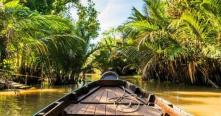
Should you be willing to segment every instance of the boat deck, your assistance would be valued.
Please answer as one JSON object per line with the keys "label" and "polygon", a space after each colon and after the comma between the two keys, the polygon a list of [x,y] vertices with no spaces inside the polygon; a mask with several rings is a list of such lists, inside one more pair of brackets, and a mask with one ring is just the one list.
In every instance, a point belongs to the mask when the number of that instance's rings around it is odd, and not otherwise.
{"label": "boat deck", "polygon": [[71,104],[64,109],[66,115],[113,115],[134,115],[153,116],[161,116],[162,114],[161,110],[159,108],[145,105],[146,103],[145,99],[141,99],[130,93],[131,92],[126,91],[126,89],[118,87],[101,87],[96,90],[97,91],[92,91],[91,94],[84,97],[80,102]]}

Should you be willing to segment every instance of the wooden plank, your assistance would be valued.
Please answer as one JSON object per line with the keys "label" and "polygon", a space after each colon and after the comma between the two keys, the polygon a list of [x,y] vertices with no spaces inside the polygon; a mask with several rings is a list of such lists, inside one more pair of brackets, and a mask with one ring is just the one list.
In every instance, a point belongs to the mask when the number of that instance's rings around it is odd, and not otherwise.
{"label": "wooden plank", "polygon": [[[140,97],[137,97],[139,98],[135,98],[143,104],[148,104],[148,100]],[[135,92],[133,92],[129,89],[128,88],[124,88],[127,93],[129,94],[133,94]],[[122,89],[123,89],[123,87],[119,87]],[[149,97],[151,94],[148,94]]]}
{"label": "wooden plank", "polygon": [[108,104],[107,106],[106,104],[105,115],[116,115],[116,106],[112,104],[113,105]]}
{"label": "wooden plank", "polygon": [[[115,91],[116,87],[108,87],[106,88],[107,94],[107,102],[111,103],[110,98],[112,98],[116,97]],[[112,104],[106,104],[105,112],[106,110],[105,114],[108,115],[116,115],[116,106]]]}
{"label": "wooden plank", "polygon": [[105,115],[106,110],[105,109],[106,105],[104,104],[96,104],[95,115]]}
{"label": "wooden plank", "polygon": [[[83,100],[87,101],[91,103],[95,102],[100,104],[88,104],[84,103],[84,104],[79,103],[77,104],[72,104],[68,106],[65,110],[67,113],[68,114],[76,114],[81,115],[79,114],[86,115],[136,115],[159,116],[163,113],[160,110],[149,106],[140,105],[138,110],[133,112],[126,113],[118,110],[120,110],[119,108],[117,111],[116,106],[108,99],[115,97],[120,97],[124,94],[123,92],[123,90],[117,87],[102,87],[90,96]],[[133,111],[133,109],[134,108],[135,109],[137,105],[136,106],[135,104],[132,109],[123,109],[121,110],[128,111]],[[126,105],[118,105],[118,107],[122,107]],[[131,100],[129,100],[124,100],[124,102],[127,102]],[[132,98],[130,99],[137,99],[132,96],[131,96]],[[127,93],[125,93],[126,95],[130,95]],[[103,104],[105,103],[110,103],[108,104]]]}
{"label": "wooden plank", "polygon": [[[88,108],[87,104],[83,104],[77,103],[79,104],[73,104],[69,105],[66,109],[65,107],[65,111],[69,114],[77,114],[82,113],[82,114],[87,111],[87,106]],[[92,101],[90,100],[97,101],[97,99],[96,98],[98,95],[99,97],[102,91],[99,89],[97,91],[90,96],[89,96],[83,100]]]}
{"label": "wooden plank", "polygon": [[82,110],[80,109],[86,106],[83,104],[72,104],[70,105],[63,110],[68,114],[77,114],[79,110]]}
{"label": "wooden plank", "polygon": [[[129,116],[129,115],[138,115],[138,114],[136,114],[137,111],[134,111],[134,110],[136,108],[137,105],[132,107],[132,108],[123,108],[123,107],[126,107],[125,105],[118,105],[116,110],[116,115],[125,115],[125,116]],[[120,107],[122,107],[122,109]],[[140,114],[139,114],[140,115]]]}
{"label": "wooden plank", "polygon": [[[95,113],[95,115],[102,115],[100,114],[104,115],[105,113],[105,104],[96,104]],[[105,98],[107,94],[107,93],[105,88],[101,88],[101,92],[103,92],[99,95],[101,96],[97,96],[96,95],[98,102],[102,102],[101,101],[103,97],[103,100],[107,101],[105,99],[107,98]]]}
{"label": "wooden plank", "polygon": [[[117,110],[116,113],[116,115],[127,115],[127,116],[131,115],[135,115],[138,116],[136,115],[149,116],[162,116],[163,113],[160,111],[158,110],[160,109],[156,109],[152,107],[148,106],[139,106],[138,110],[135,111],[131,110],[123,110],[125,111],[129,111],[127,113],[123,112]],[[137,106],[133,106],[133,107],[135,110]],[[130,111],[132,112],[129,112]]]}
{"label": "wooden plank", "polygon": [[[74,112],[71,113],[74,113],[75,115],[75,111],[76,112],[76,114],[90,114],[88,113],[93,114],[94,114],[96,109],[95,105],[89,104],[75,104],[79,106],[78,108],[75,108],[79,111],[74,110]],[[90,96],[89,95],[86,99],[89,101],[99,102],[101,97],[102,97],[102,95],[104,91],[104,90],[105,89],[101,88],[98,90]]]}
{"label": "wooden plank", "polygon": [[116,115],[123,115],[127,113],[123,113],[118,110],[118,108],[116,108]]}
{"label": "wooden plank", "polygon": [[102,96],[105,91],[105,89],[103,87],[99,89],[98,92],[98,94],[97,92],[93,100],[95,102],[100,102]]}
{"label": "wooden plank", "polygon": [[78,104],[79,108],[77,112],[75,113],[78,114],[85,114],[86,110],[87,110],[87,106],[89,105],[86,104]]}
{"label": "wooden plank", "polygon": [[120,101],[123,103],[130,103],[130,102],[134,104],[142,104],[139,100],[138,101],[136,97],[135,99],[135,97],[131,95],[127,92],[120,88],[116,88],[115,92],[116,90],[116,95],[119,97],[123,96],[123,95],[128,97],[126,97]]}
{"label": "wooden plank", "polygon": [[84,95],[80,96],[78,99],[78,101],[83,101],[81,100],[88,98],[86,97],[91,96],[91,94],[95,93],[98,89],[99,91],[100,86],[92,88],[89,92]]}
{"label": "wooden plank", "polygon": [[115,87],[114,90],[116,96],[119,97],[123,95],[124,91],[121,89],[117,87]]}
{"label": "wooden plank", "polygon": [[112,104],[111,100],[112,102],[112,99],[110,99],[116,97],[116,92],[115,94],[116,87],[108,87],[106,88],[107,92],[107,102],[111,102]]}
{"label": "wooden plank", "polygon": [[[66,110],[67,114],[79,114],[96,115],[126,115],[124,116],[132,115],[136,115],[153,116],[160,116],[162,115],[162,111],[159,111],[161,110],[154,107],[148,106],[139,106],[139,108],[138,110],[133,112],[129,112],[127,113],[116,110],[116,109],[115,105],[113,105],[107,104],[109,105],[101,104],[77,104],[73,105],[73,104],[69,107],[71,107],[71,109],[67,109],[66,107],[65,112]],[[123,110],[126,111],[130,111],[128,110]],[[119,107],[122,105],[117,106]],[[136,107],[135,105],[134,108]],[[104,108],[105,106],[105,110]]]}
{"label": "wooden plank", "polygon": [[[83,104],[79,103],[77,104],[73,104],[69,105],[66,109],[70,109],[68,111],[64,110],[69,114],[86,114],[91,113],[89,114],[94,114],[95,110],[96,106],[95,108],[96,105],[88,104]],[[90,96],[87,97],[86,100],[89,101],[99,102],[101,97],[102,97],[102,95],[104,91],[105,90],[100,88],[99,90],[98,90]]]}
{"label": "wooden plank", "polygon": [[104,90],[104,91],[101,98],[99,102],[102,103],[106,103],[107,101],[107,88],[103,88]]}
{"label": "wooden plank", "polygon": [[[116,95],[119,97],[126,96],[130,96],[130,95],[126,93],[126,92],[119,88],[115,88],[117,89],[114,91],[116,91]],[[124,98],[119,102],[124,103],[130,103],[132,101],[130,100],[129,100],[125,98]]]}
{"label": "wooden plank", "polygon": [[64,109],[64,110],[67,114],[71,114],[72,110],[77,108],[76,104],[71,104]]}
{"label": "wooden plank", "polygon": [[[128,115],[126,116],[133,115],[142,115],[142,116],[146,114],[139,111],[141,110],[139,109],[140,107],[139,105],[139,108],[138,105],[134,105],[128,108],[126,108],[128,106],[122,105],[118,105],[118,107],[116,111],[116,115]],[[147,114],[150,116],[153,116],[151,115]],[[123,108],[124,106],[125,108]],[[137,106],[138,108],[137,110]]]}
{"label": "wooden plank", "polygon": [[[116,87],[114,91],[115,91],[115,96],[118,97],[122,97],[122,96],[124,93],[124,91],[119,88]],[[116,115],[124,115],[125,113],[119,111],[119,106],[121,105],[119,105],[115,106],[116,110],[115,108],[116,111]],[[123,102],[123,100],[120,101]],[[127,101],[127,103],[128,103],[128,102]]]}
{"label": "wooden plank", "polygon": [[[99,102],[96,100],[94,100],[95,97],[99,95],[99,93],[103,90],[99,90],[94,93],[90,96],[89,96],[85,99],[80,102],[80,103],[89,104],[108,104],[113,103],[114,99],[110,99],[113,98],[118,97],[122,97],[122,96],[124,93],[124,91],[117,87],[107,87],[103,88],[103,87],[101,88],[105,90],[102,91],[105,91],[107,94],[102,95],[102,97],[100,101]],[[130,97],[129,98],[129,99],[124,98],[126,99],[124,99],[120,102],[118,103],[121,104],[129,104],[132,100],[132,104],[137,104],[142,103],[134,97],[129,94],[126,91],[125,95]],[[91,99],[92,97],[93,99],[93,100]],[[107,95],[108,94],[110,95]]]}
{"label": "wooden plank", "polygon": [[[85,109],[81,110],[84,112],[80,112],[78,113],[85,114],[94,114],[95,110],[95,106],[97,105],[91,104],[84,104],[86,105]],[[96,92],[90,95],[92,96],[88,96],[85,101],[93,101],[96,96],[99,95],[100,92],[97,92],[101,90],[96,90],[98,91],[94,91]],[[84,100],[83,99],[83,101],[84,101]]]}
{"label": "wooden plank", "polygon": [[100,88],[96,91],[94,91],[96,92],[92,94],[80,102],[99,102],[101,95],[104,90],[102,86],[101,88]]}
{"label": "wooden plank", "polygon": [[96,104],[88,104],[87,110],[83,113],[86,114],[93,115],[95,112]]}
{"label": "wooden plank", "polygon": [[[98,115],[105,115],[106,109],[106,104],[98,104],[97,103],[96,108],[95,114]],[[107,100],[107,89],[105,88],[103,88],[104,90],[99,102],[100,103],[105,103]]]}
{"label": "wooden plank", "polygon": [[[151,115],[156,116],[156,114],[154,114],[158,112],[151,112],[152,111],[151,109],[148,113],[148,110],[144,108],[143,103],[140,103],[142,102],[136,99],[138,98],[134,98],[136,97],[130,95],[128,92],[124,92],[124,90],[120,88],[116,88],[114,89],[115,93],[115,96],[120,97],[123,95],[128,96],[129,96],[129,99],[121,99],[123,100],[121,102],[125,103],[129,103],[131,102],[135,104],[141,104],[138,108],[138,110],[137,108],[137,105],[134,105],[127,109],[125,105],[118,105],[116,109],[114,110],[116,110],[116,114],[114,115],[145,115],[145,114],[150,116]],[[136,108],[137,110],[135,111],[134,111]],[[123,107],[122,108],[122,109],[119,108]],[[114,105],[113,107],[115,107]],[[126,108],[123,108],[124,107]],[[123,111],[120,111],[121,110]]]}

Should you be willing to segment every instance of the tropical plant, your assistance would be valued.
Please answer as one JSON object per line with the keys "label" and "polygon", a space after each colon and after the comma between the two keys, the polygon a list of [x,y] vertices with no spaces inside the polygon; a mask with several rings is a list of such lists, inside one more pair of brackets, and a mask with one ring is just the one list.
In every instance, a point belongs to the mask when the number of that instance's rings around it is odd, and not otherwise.
{"label": "tropical plant", "polygon": [[0,45],[1,50],[0,55],[1,63],[1,69],[8,70],[12,70],[16,73],[21,73],[26,75],[30,75],[34,74],[43,78],[50,78],[56,82],[63,83],[61,82],[69,80],[80,73],[87,55],[90,52],[86,50],[89,48],[91,39],[97,36],[97,30],[99,29],[99,25],[96,17],[97,12],[94,8],[94,4],[90,1],[88,6],[83,6],[79,3],[75,1],[75,6],[78,10],[79,20],[74,22],[71,19],[56,15],[52,15],[45,12],[44,14],[49,14],[47,15],[43,15],[36,11],[33,11],[26,7],[18,0],[10,0],[4,1],[0,1],[1,4],[0,9],[0,28],[1,26],[0,35],[1,40]]}
{"label": "tropical plant", "polygon": [[[203,83],[207,82],[212,83],[211,79],[216,82],[220,82],[220,78],[217,78],[220,73],[220,68],[216,68],[220,66],[220,35],[220,1],[216,0],[208,0],[188,1],[182,0],[178,1],[174,0],[144,0],[145,5],[144,12],[141,12],[135,8],[131,11],[133,12],[129,22],[128,22],[123,25],[123,33],[126,33],[127,38],[133,38],[139,52],[146,52],[150,55],[144,60],[140,61],[140,64],[146,64],[142,67],[143,77],[146,79],[151,78],[163,80],[176,81],[196,83]],[[130,58],[136,58],[137,54],[133,53],[134,55],[130,54]]]}
{"label": "tropical plant", "polygon": [[123,36],[118,29],[111,29],[105,32],[104,32],[101,40],[98,44],[99,48],[100,49],[93,53],[92,56],[87,62],[93,66],[94,68],[98,69],[102,72],[104,72],[108,70],[111,70],[116,72],[120,75],[124,75],[135,74],[135,70],[134,69],[131,65],[129,66],[126,65],[131,62],[126,59],[128,59],[122,53],[122,51],[127,43],[123,43],[125,42],[120,38]]}
{"label": "tropical plant", "polygon": [[20,4],[21,3],[25,6],[30,8],[30,9],[34,11],[35,10],[41,13],[42,14],[58,14],[63,13],[63,12],[68,10],[71,6],[73,6],[74,3],[78,3],[80,1],[78,0],[20,0]]}
{"label": "tropical plant", "polygon": [[78,73],[82,72],[84,73],[88,71],[86,70],[91,70],[91,65],[87,63],[87,59],[96,51],[100,48],[90,42],[98,36],[99,25],[100,25],[97,19],[97,12],[95,8],[94,9],[95,4],[90,0],[88,0],[88,2],[87,6],[83,6],[82,4],[78,3],[74,4],[77,9],[78,19],[75,23],[76,26],[75,31],[78,37],[81,37],[84,41],[85,42],[81,47],[81,51],[77,54],[76,55],[78,59],[82,59],[77,62],[76,62],[75,66],[78,66],[78,68],[76,71],[78,76]]}

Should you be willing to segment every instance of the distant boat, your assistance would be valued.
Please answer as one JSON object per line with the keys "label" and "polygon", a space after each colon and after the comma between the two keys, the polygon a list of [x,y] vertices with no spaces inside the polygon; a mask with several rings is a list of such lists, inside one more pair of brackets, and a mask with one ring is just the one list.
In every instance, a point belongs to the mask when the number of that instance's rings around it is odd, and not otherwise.
{"label": "distant boat", "polygon": [[135,85],[123,80],[120,80],[118,75],[115,72],[109,71],[102,75],[100,80],[92,82],[66,95],[52,103],[35,114],[35,116],[74,116],[85,115],[83,116],[100,115],[105,115],[110,116],[117,115],[126,116],[130,115],[157,116],[189,116],[192,115],[182,110],[170,103],[165,100],[150,93],[148,93],[143,90]]}

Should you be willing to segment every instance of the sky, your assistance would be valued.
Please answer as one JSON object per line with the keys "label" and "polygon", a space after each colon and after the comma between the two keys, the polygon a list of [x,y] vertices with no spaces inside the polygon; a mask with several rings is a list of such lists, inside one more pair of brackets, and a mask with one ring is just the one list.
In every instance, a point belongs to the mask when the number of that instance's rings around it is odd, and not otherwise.
{"label": "sky", "polygon": [[[135,8],[142,10],[143,6],[143,1],[141,0],[91,0],[95,3],[95,7],[99,13],[98,15],[98,19],[100,23],[100,27],[101,27],[100,33],[104,32],[104,31],[114,27],[116,27],[123,23],[127,20],[131,13],[131,10],[133,7],[137,7]],[[85,4],[87,3],[87,0],[81,0],[82,3]],[[74,11],[72,11],[73,17],[76,15]]]}

